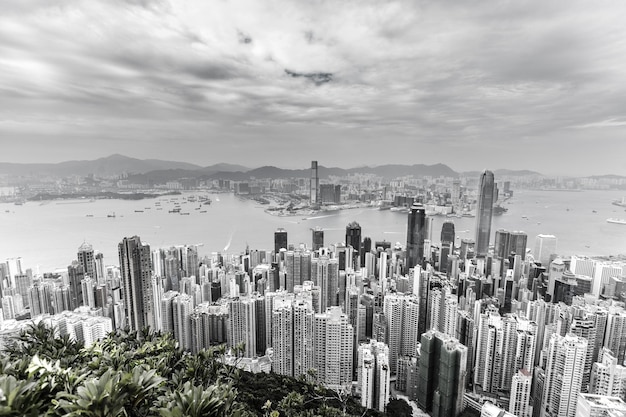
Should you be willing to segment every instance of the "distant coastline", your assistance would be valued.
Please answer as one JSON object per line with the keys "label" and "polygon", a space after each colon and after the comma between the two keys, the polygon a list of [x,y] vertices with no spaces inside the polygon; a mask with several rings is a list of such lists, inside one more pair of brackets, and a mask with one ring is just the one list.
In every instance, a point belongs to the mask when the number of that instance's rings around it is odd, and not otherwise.
{"label": "distant coastline", "polygon": [[89,199],[108,199],[131,200],[137,200],[148,199],[171,195],[180,195],[180,191],[169,191],[162,193],[150,193],[136,192],[130,193],[108,192],[84,193],[40,193],[28,198],[27,201],[39,201],[62,200]]}

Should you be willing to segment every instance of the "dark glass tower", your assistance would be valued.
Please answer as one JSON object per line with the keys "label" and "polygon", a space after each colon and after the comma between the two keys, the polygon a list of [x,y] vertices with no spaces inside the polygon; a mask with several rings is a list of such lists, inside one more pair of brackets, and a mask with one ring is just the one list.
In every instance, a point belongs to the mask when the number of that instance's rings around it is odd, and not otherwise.
{"label": "dark glass tower", "polygon": [[276,257],[280,252],[281,247],[282,248],[287,249],[287,233],[284,229],[280,228],[275,232],[274,237],[274,252]]}
{"label": "dark glass tower", "polygon": [[361,227],[357,222],[353,221],[346,226],[346,246],[351,246],[353,249],[353,260],[352,264],[354,269],[357,270],[360,264],[358,262],[361,249]]}
{"label": "dark glass tower", "polygon": [[408,215],[407,244],[407,269],[412,268],[417,265],[422,263],[424,256],[424,241],[427,235],[426,211],[423,205],[415,202],[412,206]]}
{"label": "dark glass tower", "polygon": [[504,229],[498,229],[495,234],[494,251],[494,255],[499,259],[507,258],[509,254],[508,251],[509,246],[510,232]]}
{"label": "dark glass tower", "polygon": [[312,230],[312,245],[313,251],[316,251],[324,246],[324,232],[321,228],[317,227],[313,229]]}
{"label": "dark glass tower", "polygon": [[493,207],[496,197],[496,187],[493,172],[486,170],[481,175],[479,182],[479,194],[476,212],[476,232],[475,236],[476,242],[475,248],[476,252],[476,256],[486,256],[488,252],[493,212]]}
{"label": "dark glass tower", "polygon": [[510,233],[508,249],[508,256],[511,252],[515,252],[516,255],[520,255],[522,260],[526,259],[525,258],[527,243],[527,233],[520,231],[515,231]]}
{"label": "dark glass tower", "polygon": [[312,161],[311,164],[310,192],[310,206],[318,206],[320,202],[319,193],[319,182],[318,169],[318,165],[317,161]]}
{"label": "dark glass tower", "polygon": [[453,222],[449,220],[448,220],[443,223],[441,233],[441,243],[444,244],[454,244],[455,238],[455,226]]}
{"label": "dark glass tower", "polygon": [[150,246],[146,244],[142,244],[138,235],[131,238],[124,238],[122,242],[118,245],[118,250],[120,265],[120,269],[124,291],[124,303],[127,321],[131,329],[139,331],[148,327],[155,329],[154,303],[155,305],[152,282],[152,271]]}

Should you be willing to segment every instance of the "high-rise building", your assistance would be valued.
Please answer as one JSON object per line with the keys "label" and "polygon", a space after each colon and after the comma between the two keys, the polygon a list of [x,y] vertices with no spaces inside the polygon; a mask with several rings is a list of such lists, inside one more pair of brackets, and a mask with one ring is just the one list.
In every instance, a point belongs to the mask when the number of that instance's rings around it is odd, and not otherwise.
{"label": "high-rise building", "polygon": [[138,236],[128,238],[124,238],[118,246],[118,250],[121,276],[124,290],[124,306],[128,323],[131,329],[139,331],[149,327],[153,329],[156,328],[154,309],[155,300],[153,292],[152,279],[151,256],[149,244],[143,244]]}
{"label": "high-rise building", "polygon": [[324,231],[319,227],[315,227],[317,228],[312,229],[312,247],[313,251],[317,251],[324,246]]}
{"label": "high-rise building", "polygon": [[597,362],[593,364],[590,383],[589,393],[593,394],[623,398],[626,396],[626,367],[619,364],[616,358],[609,349],[603,348]]}
{"label": "high-rise building", "polygon": [[174,335],[182,350],[192,350],[192,337],[190,316],[193,309],[193,302],[192,297],[186,294],[180,294],[172,300],[173,325]]}
{"label": "high-rise building", "polygon": [[557,239],[554,235],[540,234],[536,236],[535,243],[535,248],[533,253],[535,260],[541,263],[541,265],[547,267],[549,264],[551,255],[556,254],[557,248]]}
{"label": "high-rise building", "polygon": [[406,257],[407,261],[406,266],[407,270],[421,264],[424,258],[424,240],[426,239],[428,231],[427,228],[426,211],[423,205],[419,204],[413,204],[408,215],[407,241],[406,250]]}
{"label": "high-rise building", "polygon": [[349,391],[352,379],[353,355],[353,330],[347,315],[343,313],[340,307],[331,307],[324,313],[314,315],[314,336],[313,341],[315,348],[314,353],[317,382],[337,391]]}
{"label": "high-rise building", "polygon": [[227,343],[229,347],[236,347],[243,343],[244,347],[243,356],[251,358],[256,356],[256,344],[257,328],[255,300],[248,296],[242,297],[232,298],[228,300],[228,318],[229,324],[228,328]]}
{"label": "high-rise building", "polygon": [[454,222],[450,220],[446,220],[442,225],[441,234],[441,244],[454,244],[455,240],[455,227]]}
{"label": "high-rise building", "polygon": [[508,252],[507,256],[513,253],[520,256],[523,261],[525,259],[527,243],[527,234],[522,231],[514,231],[510,233],[508,245]]}
{"label": "high-rise building", "polygon": [[494,252],[494,256],[499,259],[504,259],[508,257],[509,253],[508,253],[510,233],[508,230],[503,229],[499,229],[495,231]]}
{"label": "high-rise building", "polygon": [[312,206],[316,206],[320,204],[319,193],[319,184],[318,165],[318,161],[312,161],[311,164],[310,190],[310,203]]}
{"label": "high-rise building", "polygon": [[379,411],[384,412],[390,396],[390,381],[389,354],[387,345],[382,342],[372,340],[368,343],[362,344],[358,347],[358,361],[357,365],[358,381],[358,387],[361,397],[361,405],[367,408],[375,409]]}
{"label": "high-rise building", "polygon": [[96,276],[94,256],[94,251],[92,245],[85,242],[78,248],[77,257],[78,263],[82,265],[84,270],[84,274],[96,280]]}
{"label": "high-rise building", "polygon": [[279,228],[274,234],[274,252],[275,256],[278,256],[280,252],[280,249],[286,249],[288,248],[287,237],[287,231],[281,228]]}
{"label": "high-rise building", "polygon": [[421,346],[419,364],[419,374],[417,400],[419,407],[433,417],[448,417],[457,416],[463,409],[463,400],[465,389],[467,354],[467,347],[459,343],[456,339],[439,332],[430,330],[421,336]]}
{"label": "high-rise building", "polygon": [[85,274],[84,266],[76,261],[73,261],[71,265],[67,266],[70,291],[71,303],[71,309],[78,308],[82,303],[83,299],[81,282],[84,278]]}
{"label": "high-rise building", "polygon": [[508,411],[518,417],[529,417],[530,413],[530,398],[532,383],[532,372],[525,369],[521,369],[512,377],[511,386],[511,390]]}
{"label": "high-rise building", "polygon": [[576,411],[577,399],[581,389],[588,343],[586,339],[569,334],[564,336],[554,333],[550,338],[548,345],[548,350],[542,409],[549,417],[575,417]]}
{"label": "high-rise building", "polygon": [[481,175],[479,181],[478,198],[476,212],[476,232],[475,236],[476,242],[476,256],[486,256],[488,252],[493,212],[493,206],[496,200],[496,188],[493,171],[485,170]]}
{"label": "high-rise building", "polygon": [[607,396],[581,393],[578,397],[576,411],[576,417],[620,417],[626,415],[626,403],[622,398]]}
{"label": "high-rise building", "polygon": [[362,244],[361,239],[361,227],[355,220],[346,226],[346,247],[352,246],[353,250],[353,254],[352,261],[353,268],[357,269],[360,264],[359,259],[361,252],[361,248]]}

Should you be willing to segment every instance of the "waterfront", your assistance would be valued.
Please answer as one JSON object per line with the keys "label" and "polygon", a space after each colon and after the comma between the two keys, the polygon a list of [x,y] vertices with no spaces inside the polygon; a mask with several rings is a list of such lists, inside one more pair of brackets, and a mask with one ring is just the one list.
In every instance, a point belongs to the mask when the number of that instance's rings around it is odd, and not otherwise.
{"label": "waterfront", "polygon": [[[81,200],[71,201],[29,202],[23,205],[0,204],[0,259],[22,257],[24,266],[44,272],[66,267],[75,258],[77,249],[84,240],[104,254],[106,264],[118,264],[117,245],[124,236],[138,235],[154,248],[176,245],[203,243],[199,254],[204,255],[219,251],[237,253],[243,251],[247,245],[252,249],[273,249],[273,231],[282,226],[288,233],[289,243],[311,245],[311,228],[318,226],[325,230],[325,244],[340,242],[345,239],[345,226],[351,221],[358,221],[362,228],[362,236],[369,236],[374,241],[384,240],[405,244],[407,222],[405,213],[371,208],[355,209],[302,217],[279,217],[265,214],[264,207],[253,201],[240,199],[231,194],[212,195],[213,203],[197,210],[199,203],[182,204],[184,215],[168,213],[174,206],[169,197],[135,201],[125,200]],[[498,228],[524,231],[529,235],[528,246],[533,249],[535,236],[540,233],[557,235],[558,241],[558,252],[563,255],[573,254],[595,256],[626,254],[626,226],[606,222],[607,217],[626,218],[624,209],[610,203],[623,197],[624,191],[549,192],[518,190],[505,206],[509,211],[493,218],[492,236]],[[474,237],[475,218],[454,218],[457,238]],[[432,217],[432,240],[437,243],[444,217]]]}

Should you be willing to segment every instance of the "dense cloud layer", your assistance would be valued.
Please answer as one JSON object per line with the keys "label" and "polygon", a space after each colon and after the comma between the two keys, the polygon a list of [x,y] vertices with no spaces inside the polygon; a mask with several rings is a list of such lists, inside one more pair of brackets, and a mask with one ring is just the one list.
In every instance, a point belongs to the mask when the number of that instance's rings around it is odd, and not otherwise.
{"label": "dense cloud layer", "polygon": [[0,19],[0,132],[3,160],[21,162],[94,158],[117,152],[136,157],[178,159],[205,165],[222,161],[254,166],[269,164],[300,168],[315,158],[325,165],[349,166],[390,163],[447,163],[457,170],[490,168],[532,169],[548,173],[592,174],[613,173],[626,175],[626,88],[623,77],[626,72],[626,4],[621,2],[457,1],[377,1],[196,0],[164,1],[26,0],[4,4]]}

